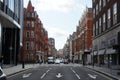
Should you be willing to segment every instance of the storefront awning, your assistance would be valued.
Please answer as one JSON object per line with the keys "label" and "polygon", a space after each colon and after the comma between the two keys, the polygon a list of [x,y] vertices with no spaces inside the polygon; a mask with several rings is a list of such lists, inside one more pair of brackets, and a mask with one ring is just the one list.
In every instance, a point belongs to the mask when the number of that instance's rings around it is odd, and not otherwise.
{"label": "storefront awning", "polygon": [[108,50],[107,48],[106,54],[115,54],[116,52],[117,51],[111,48],[109,48]]}
{"label": "storefront awning", "polygon": [[98,55],[104,55],[105,53],[105,49],[100,50],[98,51]]}

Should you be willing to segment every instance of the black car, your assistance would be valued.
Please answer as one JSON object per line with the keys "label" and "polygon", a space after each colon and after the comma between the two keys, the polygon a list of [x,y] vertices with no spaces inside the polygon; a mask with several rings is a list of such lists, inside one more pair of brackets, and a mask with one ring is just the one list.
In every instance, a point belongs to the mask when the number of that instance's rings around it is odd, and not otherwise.
{"label": "black car", "polygon": [[0,80],[7,80],[7,78],[5,74],[4,72],[3,74],[3,71],[0,66]]}

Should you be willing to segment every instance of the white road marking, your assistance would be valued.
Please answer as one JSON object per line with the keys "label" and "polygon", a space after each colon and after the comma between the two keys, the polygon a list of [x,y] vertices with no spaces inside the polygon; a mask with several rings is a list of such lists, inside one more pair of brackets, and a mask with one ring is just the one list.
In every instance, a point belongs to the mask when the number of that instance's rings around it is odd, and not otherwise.
{"label": "white road marking", "polygon": [[94,75],[88,74],[89,76],[90,77],[94,79],[96,79],[97,75]]}
{"label": "white road marking", "polygon": [[72,71],[76,76],[79,80],[81,79],[79,75],[71,68]]}
{"label": "white road marking", "polygon": [[23,78],[25,78],[29,77],[32,73],[28,73],[30,74],[23,74]]}
{"label": "white road marking", "polygon": [[44,76],[47,74],[45,72],[41,77],[41,79],[45,77]]}
{"label": "white road marking", "polygon": [[46,75],[52,68],[49,68],[41,77],[42,80]]}
{"label": "white road marking", "polygon": [[79,80],[80,78],[81,77],[77,74],[74,74],[76,75]]}
{"label": "white road marking", "polygon": [[62,73],[58,73],[56,76],[57,78],[61,78],[63,75],[60,74]]}

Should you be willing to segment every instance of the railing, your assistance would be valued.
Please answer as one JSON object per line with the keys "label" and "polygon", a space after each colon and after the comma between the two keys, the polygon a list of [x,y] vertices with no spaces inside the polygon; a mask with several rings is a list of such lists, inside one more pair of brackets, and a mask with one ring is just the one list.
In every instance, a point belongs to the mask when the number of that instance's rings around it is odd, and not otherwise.
{"label": "railing", "polygon": [[8,7],[7,5],[4,5],[4,3],[0,1],[0,10],[4,12],[17,22],[19,23],[19,19],[15,13],[9,8]]}

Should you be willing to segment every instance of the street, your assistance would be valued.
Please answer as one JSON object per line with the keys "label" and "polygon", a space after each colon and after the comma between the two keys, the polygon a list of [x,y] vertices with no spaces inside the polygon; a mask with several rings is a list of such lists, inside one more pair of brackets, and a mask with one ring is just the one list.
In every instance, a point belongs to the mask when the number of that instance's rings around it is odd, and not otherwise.
{"label": "street", "polygon": [[48,64],[50,65],[46,64],[44,65],[40,66],[36,68],[28,69],[30,70],[25,71],[12,75],[8,77],[8,80],[113,80],[108,77],[104,75],[88,69],[82,66],[83,65],[73,64]]}

